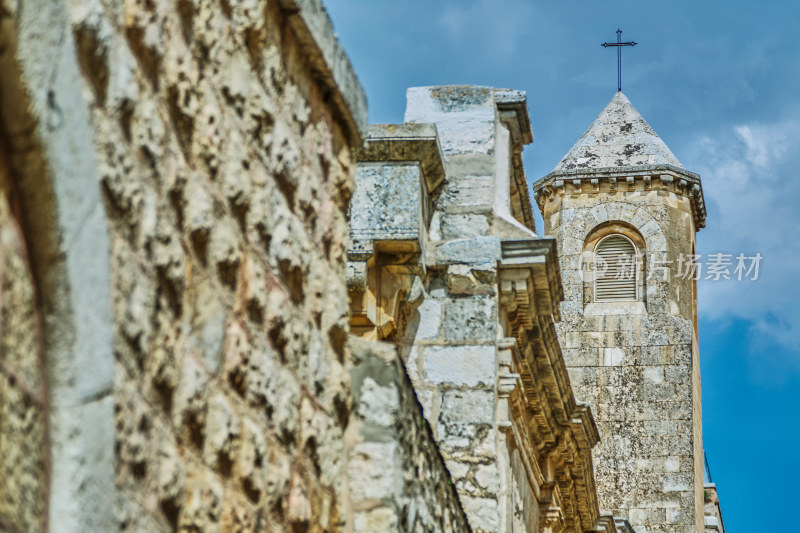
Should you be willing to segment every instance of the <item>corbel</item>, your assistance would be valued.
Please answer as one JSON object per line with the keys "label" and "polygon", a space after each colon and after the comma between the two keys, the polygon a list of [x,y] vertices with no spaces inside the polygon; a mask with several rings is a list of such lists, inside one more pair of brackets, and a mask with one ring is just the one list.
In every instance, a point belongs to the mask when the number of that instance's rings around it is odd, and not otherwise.
{"label": "corbel", "polygon": [[542,485],[539,502],[539,507],[542,527],[554,533],[564,531],[565,525],[565,519],[563,511],[563,504],[559,488],[556,482],[549,482]]}
{"label": "corbel", "polygon": [[[405,183],[416,196],[417,205],[398,206],[388,193],[371,197],[360,197],[356,193],[351,201],[350,242],[348,249],[348,287],[350,292],[351,324],[354,333],[375,340],[385,338],[397,331],[402,312],[402,303],[407,300],[417,277],[424,269],[424,255],[431,215],[431,195],[445,180],[444,166],[435,124],[402,124],[398,125],[372,125],[363,147],[356,151],[357,167],[356,179],[379,181],[385,176],[381,172],[390,172],[399,165],[414,169],[411,180]],[[410,215],[399,222],[392,222],[391,213],[400,209]],[[381,224],[373,224],[371,216],[377,212],[380,216]],[[380,164],[379,171],[375,172],[376,163]]]}
{"label": "corbel", "polygon": [[520,380],[520,374],[514,371],[514,361],[519,359],[519,349],[516,338],[512,337],[499,339],[497,346],[498,360],[499,366],[497,392],[498,398],[496,420],[498,428],[502,431],[508,431],[512,428],[511,413],[509,402],[509,398],[516,388]]}
{"label": "corbel", "polygon": [[372,340],[378,340],[388,337],[398,329],[402,311],[402,303],[415,299],[411,297],[415,283],[419,283],[419,275],[423,272],[419,253],[413,250],[416,244],[414,241],[385,241],[375,244],[375,253],[365,262],[348,262],[348,275],[353,273],[353,277],[348,276],[348,285],[350,295],[351,327],[353,333]]}

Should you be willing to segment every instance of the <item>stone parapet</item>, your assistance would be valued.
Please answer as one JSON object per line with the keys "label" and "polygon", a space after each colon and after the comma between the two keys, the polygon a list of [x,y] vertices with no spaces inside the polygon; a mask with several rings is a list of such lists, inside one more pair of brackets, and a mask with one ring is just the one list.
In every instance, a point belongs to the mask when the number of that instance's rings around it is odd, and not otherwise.
{"label": "stone parapet", "polygon": [[357,161],[356,186],[350,205],[349,219],[350,239],[348,258],[352,261],[366,261],[374,254],[376,241],[390,248],[389,242],[396,242],[403,251],[424,251],[431,214],[431,195],[444,179],[444,171],[435,126],[430,124],[372,125],[363,147],[355,152]]}
{"label": "stone parapet", "polygon": [[351,325],[354,332],[376,339],[384,338],[395,330],[401,303],[409,295],[416,275],[424,268],[432,206],[431,196],[444,180],[444,168],[435,125],[429,124],[373,125],[363,148],[357,150],[356,186],[349,207],[349,232],[347,277],[351,303]]}
{"label": "stone parapet", "polygon": [[433,193],[445,178],[444,167],[435,124],[411,123],[397,125],[391,124],[377,124],[369,126],[369,131],[362,148],[355,150],[356,161],[360,163],[375,162],[387,163],[392,162],[418,162],[422,169],[423,176],[429,193]]}
{"label": "stone parapet", "polygon": [[337,111],[338,116],[346,123],[351,144],[358,145],[367,133],[367,102],[365,93],[346,53],[333,30],[333,25],[321,0],[279,0],[279,4],[286,15],[286,19],[302,46],[307,64],[317,81],[329,91],[332,105]]}
{"label": "stone parapet", "polygon": [[349,344],[353,357],[353,366],[350,371],[353,394],[353,410],[346,433],[347,481],[352,502],[354,531],[358,533],[422,531],[439,532],[470,532],[469,526],[457,493],[408,376],[402,360],[392,345],[351,338]]}
{"label": "stone parapet", "polygon": [[435,199],[435,210],[432,234],[433,240],[448,240],[488,233],[509,237],[515,236],[528,237],[533,236],[534,219],[521,157],[523,146],[531,142],[533,137],[525,92],[478,86],[456,85],[452,86],[416,87],[407,90],[406,123],[436,123],[448,175],[441,193]]}

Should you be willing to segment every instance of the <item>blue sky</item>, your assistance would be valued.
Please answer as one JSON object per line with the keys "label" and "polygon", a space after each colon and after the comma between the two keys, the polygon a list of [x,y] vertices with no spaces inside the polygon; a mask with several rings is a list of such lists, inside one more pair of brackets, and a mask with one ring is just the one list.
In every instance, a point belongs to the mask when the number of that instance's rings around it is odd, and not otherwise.
{"label": "blue sky", "polygon": [[728,533],[789,530],[799,493],[800,463],[800,305],[800,107],[800,3],[795,0],[745,1],[711,1],[575,0],[568,2],[520,0],[324,0],[335,26],[368,94],[370,122],[402,123],[406,87],[448,84],[476,84],[527,90],[536,142],[525,149],[526,170],[530,183],[550,172],[616,91],[616,54],[599,43],[614,40],[617,27],[623,28],[623,39],[640,43],[623,51],[623,91],[687,168],[701,174],[708,210],[708,225],[698,235],[699,253],[763,254],[758,282],[701,282],[699,299],[705,447],[720,495]]}

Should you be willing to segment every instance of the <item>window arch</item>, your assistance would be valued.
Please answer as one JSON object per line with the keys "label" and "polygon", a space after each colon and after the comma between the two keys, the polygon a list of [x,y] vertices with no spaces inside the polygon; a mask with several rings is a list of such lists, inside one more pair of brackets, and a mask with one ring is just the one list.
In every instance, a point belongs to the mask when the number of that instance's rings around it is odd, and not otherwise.
{"label": "window arch", "polygon": [[594,273],[594,302],[636,301],[639,299],[639,283],[638,252],[636,246],[630,238],[620,233],[613,233],[600,239],[595,246],[593,257]]}

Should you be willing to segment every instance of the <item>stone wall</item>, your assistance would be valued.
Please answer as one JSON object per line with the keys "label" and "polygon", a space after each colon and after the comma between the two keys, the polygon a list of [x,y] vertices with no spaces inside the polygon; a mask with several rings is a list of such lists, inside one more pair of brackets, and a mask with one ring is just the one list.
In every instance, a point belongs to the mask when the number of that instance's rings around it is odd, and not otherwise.
{"label": "stone wall", "polygon": [[[32,243],[33,282],[24,276],[24,253],[6,256],[15,280],[7,293],[32,311],[15,316],[16,350],[26,349],[25,366],[4,353],[2,406],[17,410],[1,422],[30,430],[12,433],[22,439],[0,443],[10,459],[27,455],[29,480],[12,477],[2,494],[2,519],[21,530],[39,526],[48,516],[43,454],[25,454],[25,450],[46,450],[40,398],[22,394],[22,386],[39,387],[35,374],[9,388],[9,376],[34,368],[32,283],[39,283],[45,308],[45,360],[53,402],[54,452],[49,513],[64,531],[157,531],[336,530],[346,527],[349,514],[343,437],[351,405],[344,272],[345,214],[352,187],[351,150],[360,140],[366,114],[363,93],[319,2],[103,1],[55,3],[41,9],[30,2],[2,2],[2,134],[9,139],[11,180],[19,185],[24,234]],[[21,516],[9,496],[33,502]],[[4,236],[15,223],[4,211]],[[12,236],[10,243],[24,252],[23,238]]]}
{"label": "stone wall", "polygon": [[47,402],[45,387],[41,317],[33,274],[30,268],[27,246],[15,208],[19,207],[10,174],[5,146],[0,142],[0,531],[42,531],[47,529],[47,496],[49,481],[49,449],[47,435]]}
{"label": "stone wall", "polygon": [[[345,212],[352,184],[351,139],[358,138],[326,98],[330,88],[319,82],[304,42],[291,25],[292,14],[276,2],[201,2],[115,3],[74,23],[77,36],[90,42],[109,32],[108,87],[93,66],[88,81],[94,92],[93,119],[99,145],[101,181],[112,226],[113,286],[117,358],[116,393],[117,481],[126,501],[119,515],[122,531],[237,531],[284,528],[340,529],[347,519],[342,438],[350,404],[345,341],[347,332],[344,275]],[[125,95],[112,91],[125,76]]]}
{"label": "stone wall", "polygon": [[354,514],[354,524],[356,532],[420,531],[443,532],[470,531],[457,493],[411,383],[395,347],[385,343],[369,342],[354,338],[350,344],[354,359],[351,371],[354,399],[353,414],[348,431],[348,475]]}

